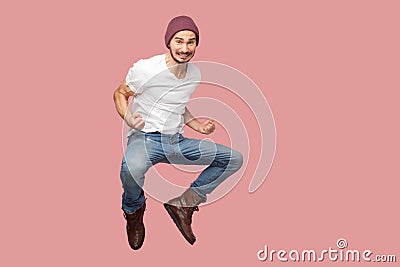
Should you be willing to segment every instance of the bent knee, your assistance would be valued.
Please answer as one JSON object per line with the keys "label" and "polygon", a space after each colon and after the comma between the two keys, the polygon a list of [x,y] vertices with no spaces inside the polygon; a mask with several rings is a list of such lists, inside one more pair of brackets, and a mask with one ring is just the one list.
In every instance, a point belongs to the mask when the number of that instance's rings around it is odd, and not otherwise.
{"label": "bent knee", "polygon": [[144,175],[147,171],[149,168],[149,166],[142,161],[128,160],[127,159],[125,163],[124,161],[121,167],[121,172],[129,172],[132,177],[136,180],[138,179],[142,179]]}
{"label": "bent knee", "polygon": [[232,154],[230,164],[234,165],[238,170],[243,164],[243,156],[241,152],[234,150],[232,150]]}

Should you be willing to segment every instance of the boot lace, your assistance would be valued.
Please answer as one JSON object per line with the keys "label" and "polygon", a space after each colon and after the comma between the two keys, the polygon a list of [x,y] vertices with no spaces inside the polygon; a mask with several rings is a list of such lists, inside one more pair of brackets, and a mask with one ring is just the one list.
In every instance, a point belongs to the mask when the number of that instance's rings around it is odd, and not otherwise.
{"label": "boot lace", "polygon": [[188,215],[191,216],[193,215],[194,211],[199,211],[199,210],[198,206],[193,206],[195,207],[188,207]]}

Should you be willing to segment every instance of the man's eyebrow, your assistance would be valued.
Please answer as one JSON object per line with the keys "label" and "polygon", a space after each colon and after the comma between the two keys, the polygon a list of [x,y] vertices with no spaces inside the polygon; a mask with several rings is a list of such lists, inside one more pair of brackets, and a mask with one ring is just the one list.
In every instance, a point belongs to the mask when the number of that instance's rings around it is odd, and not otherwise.
{"label": "man's eyebrow", "polygon": [[[174,39],[184,40],[184,38],[176,36]],[[196,40],[196,37],[192,37],[194,38],[190,38],[189,41],[194,40]]]}

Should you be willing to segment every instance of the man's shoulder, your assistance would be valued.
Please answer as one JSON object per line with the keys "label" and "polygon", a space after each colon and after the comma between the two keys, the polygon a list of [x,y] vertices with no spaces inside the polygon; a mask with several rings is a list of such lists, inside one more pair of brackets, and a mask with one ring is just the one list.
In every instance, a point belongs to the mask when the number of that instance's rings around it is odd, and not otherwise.
{"label": "man's shoulder", "polygon": [[156,55],[151,57],[139,60],[134,63],[131,69],[131,72],[137,77],[142,77],[142,79],[147,79],[149,75],[150,76],[154,75],[154,73],[157,73],[164,69],[165,67],[164,68],[165,63],[163,62],[165,55]]}
{"label": "man's shoulder", "polygon": [[143,59],[138,60],[135,64],[140,65],[141,65],[144,67],[150,67],[162,64],[165,57],[165,54],[161,54],[159,55],[151,56],[151,57]]}

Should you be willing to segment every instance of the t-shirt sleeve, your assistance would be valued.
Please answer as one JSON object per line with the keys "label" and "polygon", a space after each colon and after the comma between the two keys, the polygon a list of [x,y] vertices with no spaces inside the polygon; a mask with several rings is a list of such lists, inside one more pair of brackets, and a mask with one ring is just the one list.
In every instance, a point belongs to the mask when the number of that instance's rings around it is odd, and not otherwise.
{"label": "t-shirt sleeve", "polygon": [[143,85],[145,81],[146,75],[144,71],[144,62],[143,60],[139,60],[130,68],[126,77],[126,84],[131,90],[137,94],[141,94],[143,90],[142,85]]}

